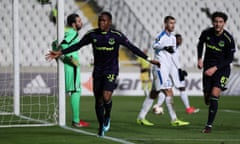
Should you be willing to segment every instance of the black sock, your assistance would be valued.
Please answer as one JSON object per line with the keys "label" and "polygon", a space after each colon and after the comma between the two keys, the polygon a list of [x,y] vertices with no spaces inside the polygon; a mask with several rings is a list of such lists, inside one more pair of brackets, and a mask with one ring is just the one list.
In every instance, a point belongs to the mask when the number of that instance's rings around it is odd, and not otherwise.
{"label": "black sock", "polygon": [[218,108],[218,100],[219,98],[215,96],[210,96],[210,104],[209,109],[208,120],[207,125],[211,126],[215,118]]}
{"label": "black sock", "polygon": [[111,111],[112,107],[112,100],[111,100],[108,102],[104,103],[105,113],[105,118],[109,118],[110,116]]}
{"label": "black sock", "polygon": [[98,105],[96,105],[95,108],[96,113],[99,124],[99,125],[100,130],[103,126],[104,118],[104,105],[102,104]]}

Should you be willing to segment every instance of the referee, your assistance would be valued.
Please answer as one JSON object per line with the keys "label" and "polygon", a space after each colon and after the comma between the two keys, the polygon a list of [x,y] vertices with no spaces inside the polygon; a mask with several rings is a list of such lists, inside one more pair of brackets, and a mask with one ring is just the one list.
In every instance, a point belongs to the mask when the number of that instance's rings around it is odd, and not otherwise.
{"label": "referee", "polygon": [[[209,28],[205,30],[201,33],[197,47],[198,59],[198,68],[201,69],[203,68],[203,88],[205,104],[209,106],[208,119],[205,128],[201,131],[204,133],[210,133],[212,128],[213,123],[218,109],[218,102],[220,95],[220,93],[226,89],[225,86],[230,74],[230,64],[232,63],[235,50],[235,44],[232,35],[224,29],[227,19],[228,18],[226,14],[222,12],[214,12],[211,18],[213,27]],[[204,43],[205,45],[205,50],[204,61],[202,58]]]}

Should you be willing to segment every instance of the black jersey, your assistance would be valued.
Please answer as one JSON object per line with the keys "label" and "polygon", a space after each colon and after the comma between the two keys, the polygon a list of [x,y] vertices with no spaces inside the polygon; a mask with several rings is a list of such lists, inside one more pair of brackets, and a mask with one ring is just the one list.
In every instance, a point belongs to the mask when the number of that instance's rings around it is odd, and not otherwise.
{"label": "black jersey", "polygon": [[215,66],[219,69],[227,67],[230,67],[230,64],[233,60],[233,55],[235,51],[235,44],[232,36],[225,30],[224,31],[221,35],[217,36],[215,33],[215,32],[214,28],[208,28],[202,32],[200,38],[199,37],[199,42],[197,46],[198,52],[198,59],[202,57],[203,49],[205,43],[206,51],[205,49],[204,63],[203,61],[204,66],[204,69],[211,68],[209,67]]}
{"label": "black jersey", "polygon": [[63,55],[79,49],[83,46],[91,43],[93,48],[94,62],[94,72],[105,73],[110,73],[118,75],[119,69],[119,64],[118,60],[119,54],[119,46],[122,45],[126,46],[129,49],[134,53],[141,57],[147,60],[147,56],[139,49],[131,43],[129,41],[122,33],[116,30],[111,29],[107,32],[104,32],[99,29],[93,29],[84,35],[84,36],[80,41],[80,42],[72,46],[67,49],[63,50],[62,51]]}

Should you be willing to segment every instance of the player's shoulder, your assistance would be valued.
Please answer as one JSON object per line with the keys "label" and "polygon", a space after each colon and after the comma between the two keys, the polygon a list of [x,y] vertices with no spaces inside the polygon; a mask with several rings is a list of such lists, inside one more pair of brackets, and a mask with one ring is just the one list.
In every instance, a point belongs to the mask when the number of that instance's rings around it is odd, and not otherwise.
{"label": "player's shoulder", "polygon": [[205,34],[214,33],[214,28],[212,27],[209,27],[205,28],[202,32],[202,34]]}
{"label": "player's shoulder", "polygon": [[99,29],[97,28],[93,29],[91,29],[87,31],[86,35],[96,33],[100,32],[99,31]]}
{"label": "player's shoulder", "polygon": [[223,36],[231,43],[233,41],[233,37],[232,34],[229,34],[231,33],[226,30],[223,31]]}
{"label": "player's shoulder", "polygon": [[161,31],[161,32],[157,34],[156,38],[159,39],[160,39],[167,34],[166,31]]}
{"label": "player's shoulder", "polygon": [[74,28],[70,27],[65,27],[64,29],[64,33],[67,34],[76,34],[77,32]]}
{"label": "player's shoulder", "polygon": [[116,35],[120,37],[124,36],[123,35],[122,32],[121,32],[118,30],[114,29],[110,29],[110,33],[114,35]]}

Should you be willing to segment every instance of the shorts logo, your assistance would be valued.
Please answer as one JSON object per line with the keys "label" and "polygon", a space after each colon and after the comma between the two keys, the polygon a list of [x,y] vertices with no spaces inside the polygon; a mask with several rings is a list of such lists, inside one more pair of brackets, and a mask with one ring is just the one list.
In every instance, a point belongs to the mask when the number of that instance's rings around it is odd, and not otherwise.
{"label": "shorts logo", "polygon": [[220,80],[221,87],[225,87],[226,84],[229,78],[224,76],[222,76]]}
{"label": "shorts logo", "polygon": [[110,45],[114,45],[115,43],[115,39],[114,38],[110,38],[108,42]]}
{"label": "shorts logo", "polygon": [[97,39],[93,39],[93,42],[96,43],[97,41]]}
{"label": "shorts logo", "polygon": [[109,82],[113,82],[115,78],[115,75],[113,74],[109,74],[107,77],[107,78]]}
{"label": "shorts logo", "polygon": [[217,44],[221,47],[224,47],[225,45],[224,41],[221,41]]}

